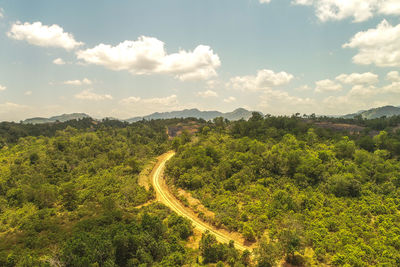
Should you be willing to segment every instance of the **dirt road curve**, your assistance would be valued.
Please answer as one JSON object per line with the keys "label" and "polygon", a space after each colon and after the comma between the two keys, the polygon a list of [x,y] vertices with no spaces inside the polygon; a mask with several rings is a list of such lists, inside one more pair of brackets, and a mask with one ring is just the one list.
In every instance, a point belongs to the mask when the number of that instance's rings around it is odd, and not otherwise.
{"label": "dirt road curve", "polygon": [[165,163],[172,157],[174,156],[175,152],[168,152],[160,157],[159,160],[151,174],[151,181],[153,185],[156,192],[157,200],[161,202],[167,206],[181,216],[185,217],[191,221],[195,228],[204,233],[207,229],[210,233],[214,234],[218,241],[224,243],[229,243],[230,240],[234,240],[236,248],[243,251],[247,249],[251,251],[251,247],[246,245],[240,240],[233,238],[222,231],[217,229],[211,225],[207,224],[199,218],[188,208],[182,205],[172,194],[169,190],[163,178],[163,172],[165,167]]}

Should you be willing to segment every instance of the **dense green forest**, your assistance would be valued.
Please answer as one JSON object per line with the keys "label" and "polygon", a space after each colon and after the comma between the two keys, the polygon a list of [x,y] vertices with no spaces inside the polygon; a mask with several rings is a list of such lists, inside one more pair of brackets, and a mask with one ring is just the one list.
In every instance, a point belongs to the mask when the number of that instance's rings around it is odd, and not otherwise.
{"label": "dense green forest", "polygon": [[[96,121],[89,118],[65,122],[38,125],[0,122],[0,266],[194,266],[199,265],[224,266],[274,266],[285,261],[293,265],[306,266],[325,265],[348,266],[395,266],[400,264],[400,135],[398,129],[399,117],[370,120],[321,118],[313,116],[263,117],[256,112],[249,121],[230,122],[221,118],[211,121],[184,119],[142,121],[131,124],[112,120]],[[140,173],[153,164],[157,156],[174,148],[178,153],[167,165],[167,174],[169,182],[190,192],[216,215],[211,221],[215,226],[242,233],[249,242],[258,242],[254,253],[236,251],[233,243],[220,245],[212,234],[204,233],[198,243],[193,245],[193,228],[189,221],[176,215],[164,206],[153,201],[155,196],[151,186],[148,191],[138,183]],[[195,121],[198,133],[185,132],[174,138],[167,136],[167,127]],[[317,126],[320,121],[361,126],[363,130],[357,133]]]}
{"label": "dense green forest", "polygon": [[[386,130],[374,136],[369,135],[367,128],[364,133],[353,135],[314,127],[311,120],[297,117],[262,117],[256,114],[249,120],[230,123],[222,120],[206,126],[193,142],[176,142],[178,153],[168,164],[167,171],[170,182],[189,191],[216,215],[209,220],[215,225],[229,230],[241,232],[248,241],[259,241],[259,247],[256,252],[259,266],[273,266],[283,258],[291,264],[312,266],[322,264],[341,266],[400,266],[400,169],[398,144],[399,133],[387,123],[388,119],[382,118],[381,125],[387,124]],[[363,121],[365,125],[371,123]]]}
{"label": "dense green forest", "polygon": [[189,221],[176,215],[163,205],[151,201],[155,197],[153,189],[147,190],[138,184],[139,173],[148,165],[152,167],[155,157],[171,149],[171,143],[166,132],[166,126],[189,121],[182,119],[162,120],[130,124],[107,120],[100,122],[88,119],[57,123],[41,125],[30,125],[14,123],[0,123],[0,137],[2,141],[0,152],[0,266],[178,266],[221,261],[235,263],[240,267],[249,262],[249,253],[242,254],[235,250],[232,244],[219,244],[211,234],[205,234],[195,249],[188,245],[189,239],[193,234],[193,227]]}
{"label": "dense green forest", "polygon": [[[10,142],[0,150],[0,266],[91,266],[136,266],[140,263],[151,263],[155,262],[179,265],[185,261],[186,254],[184,243],[192,231],[190,224],[184,220],[176,218],[169,210],[156,204],[139,210],[133,208],[155,197],[153,192],[147,191],[137,183],[138,174],[149,160],[168,149],[167,137],[163,126],[147,123],[138,123],[133,126],[114,122],[105,122],[93,125],[91,120],[83,120],[49,126],[42,134],[49,136],[27,136],[12,144],[14,140],[7,135],[3,135],[4,140]],[[14,133],[33,135],[45,126],[22,125],[14,124]],[[52,130],[64,126],[60,132]]]}

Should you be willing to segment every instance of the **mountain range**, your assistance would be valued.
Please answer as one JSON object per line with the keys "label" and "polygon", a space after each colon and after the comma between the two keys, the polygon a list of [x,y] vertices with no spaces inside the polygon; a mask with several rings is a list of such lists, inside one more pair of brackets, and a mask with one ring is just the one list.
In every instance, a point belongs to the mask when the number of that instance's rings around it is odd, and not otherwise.
{"label": "mountain range", "polygon": [[27,124],[38,124],[58,122],[63,122],[76,119],[89,118],[90,116],[84,113],[74,113],[70,114],[63,114],[58,116],[54,116],[49,118],[38,117],[26,119],[27,120],[22,121],[22,123]]}
{"label": "mountain range", "polygon": [[373,119],[380,118],[384,116],[388,117],[400,115],[400,107],[390,106],[382,106],[384,107],[375,108],[367,110],[363,110],[356,113],[344,115],[343,118],[349,118],[347,119],[353,118],[360,115],[364,119]]}
{"label": "mountain range", "polygon": [[[157,112],[146,116],[140,117],[135,117],[121,121],[132,122],[136,122],[142,120],[162,119],[181,118],[188,118],[192,117],[207,120],[211,120],[217,117],[222,117],[232,121],[237,120],[243,119],[248,120],[252,115],[252,111],[249,111],[243,108],[239,108],[231,112],[224,113],[217,111],[201,111],[197,109],[186,109],[181,111],[165,112],[161,113]],[[48,118],[38,117],[26,119],[21,123],[28,124],[37,124],[58,122],[63,122],[76,119],[89,118],[90,116],[84,113],[74,113],[70,114],[65,114]],[[111,118],[117,120],[119,119]]]}
{"label": "mountain range", "polygon": [[[211,120],[218,117],[222,117],[232,121],[243,119],[248,120],[252,115],[253,111],[250,111],[243,108],[239,108],[233,111],[225,113],[217,111],[201,111],[197,109],[186,109],[181,111],[163,112],[162,113],[158,112],[145,116],[128,118],[120,121],[135,122],[142,120],[182,118],[188,118],[192,117],[207,120]],[[360,115],[365,119],[372,119],[379,118],[384,116],[388,117],[393,116],[400,115],[400,107],[390,106],[385,106],[366,110],[362,110],[355,113],[339,116],[333,116],[336,117],[340,117],[350,119]],[[70,114],[64,114],[48,118],[38,117],[26,119],[21,123],[30,124],[37,124],[58,122],[63,122],[76,119],[89,118],[90,116],[84,113],[74,113]]]}
{"label": "mountain range", "polygon": [[211,120],[218,117],[222,117],[232,121],[237,120],[243,119],[248,120],[252,115],[252,111],[249,111],[243,108],[239,108],[231,112],[224,113],[217,111],[201,111],[197,109],[187,109],[180,111],[165,112],[161,113],[157,112],[146,116],[140,117],[133,117],[124,121],[131,122],[136,122],[142,120],[162,119],[181,118],[188,118],[192,117],[207,120]]}

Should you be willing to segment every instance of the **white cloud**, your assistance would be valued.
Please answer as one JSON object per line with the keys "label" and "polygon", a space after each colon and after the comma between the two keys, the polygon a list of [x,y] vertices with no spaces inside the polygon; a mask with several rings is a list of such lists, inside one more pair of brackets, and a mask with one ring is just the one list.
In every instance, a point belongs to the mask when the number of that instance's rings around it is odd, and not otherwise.
{"label": "white cloud", "polygon": [[315,110],[315,100],[310,98],[304,98],[296,96],[290,95],[288,92],[280,90],[268,90],[260,97],[261,101],[259,104],[259,108],[264,109],[261,111],[268,112],[274,114],[288,114],[286,115],[292,114],[295,112],[300,112],[306,110]]}
{"label": "white cloud", "polygon": [[57,65],[64,65],[67,63],[61,58],[57,58],[53,60],[53,63]]}
{"label": "white cloud", "polygon": [[324,79],[326,80],[322,80],[315,82],[316,86],[315,92],[329,92],[340,91],[343,89],[342,85],[339,84],[329,79]]}
{"label": "white cloud", "polygon": [[120,103],[123,104],[138,104],[136,103],[150,104],[163,105],[168,106],[175,105],[179,102],[177,102],[177,97],[176,95],[172,95],[167,97],[161,98],[149,98],[143,99],[139,97],[129,97],[121,100]]}
{"label": "white cloud", "polygon": [[386,75],[386,79],[393,82],[400,82],[400,75],[398,71],[392,71],[390,72]]}
{"label": "white cloud", "polygon": [[326,98],[322,101],[323,113],[326,114],[346,114],[355,112],[361,110],[368,109],[385,105],[398,105],[398,101],[394,98],[387,94],[383,95],[383,91],[382,88],[377,88],[373,86],[355,85],[346,95],[340,96],[330,96]]}
{"label": "white cloud", "polygon": [[150,114],[156,112],[164,112],[176,110],[181,110],[185,108],[194,107],[187,103],[187,106],[181,106],[178,101],[178,97],[174,94],[169,96],[164,97],[148,98],[144,98],[133,96],[120,100],[120,106],[112,111],[112,113],[119,117],[126,117],[141,116]]}
{"label": "white cloud", "polygon": [[377,87],[370,85],[356,84],[358,85],[354,85],[348,93],[347,96],[349,97],[366,98],[371,97],[379,93],[379,91]]}
{"label": "white cloud", "polygon": [[84,80],[71,80],[63,82],[63,84],[68,85],[78,86],[85,85],[91,85],[93,82],[90,80],[86,78],[82,79]]}
{"label": "white cloud", "polygon": [[312,5],[314,1],[315,0],[293,0],[292,3],[292,4],[297,5]]}
{"label": "white cloud", "polygon": [[312,89],[311,87],[307,85],[305,85],[295,88],[296,92],[297,91],[303,92],[308,91]]}
{"label": "white cloud", "polygon": [[224,99],[223,101],[226,103],[231,103],[236,101],[236,98],[232,96],[229,97]]}
{"label": "white cloud", "polygon": [[341,82],[345,84],[350,84],[354,85],[359,84],[375,84],[379,82],[379,76],[373,73],[369,72],[365,73],[362,73],[342,74],[336,77],[336,80]]}
{"label": "white cloud", "polygon": [[99,101],[104,100],[109,100],[113,99],[111,95],[107,94],[100,94],[94,93],[92,89],[87,89],[75,95],[75,98],[85,100]]}
{"label": "white cloud", "polygon": [[256,76],[247,75],[249,76],[238,76],[231,79],[228,85],[233,87],[235,89],[246,91],[246,90],[253,91],[267,90],[273,87],[284,85],[289,83],[294,77],[293,75],[285,72],[281,72],[277,73],[271,70],[264,69],[259,71]]}
{"label": "white cloud", "polygon": [[336,114],[340,113],[342,114],[355,112],[362,109],[368,109],[385,105],[398,105],[398,101],[400,93],[400,81],[395,81],[387,85],[380,87],[374,85],[362,84],[354,85],[345,95],[339,96],[330,96],[326,98],[322,101],[323,105],[323,109],[322,111],[326,114]]}
{"label": "white cloud", "polygon": [[212,80],[208,80],[206,83],[207,87],[211,89],[223,86],[223,83],[219,80],[215,79],[211,79]]}
{"label": "white cloud", "polygon": [[205,90],[207,91],[198,92],[197,95],[198,96],[203,98],[218,97],[218,95],[215,91],[211,90]]}
{"label": "white cloud", "polygon": [[263,3],[267,3],[267,4],[271,2],[271,0],[259,0],[259,1],[262,5]]}
{"label": "white cloud", "polygon": [[27,22],[23,24],[21,22],[17,22],[13,24],[10,30],[7,34],[9,38],[20,40],[24,40],[33,45],[45,47],[58,47],[63,48],[67,50],[72,50],[84,44],[81,42],[77,42],[72,34],[66,32],[59,26],[54,24],[50,26],[44,25],[40,22],[35,22],[31,24]]}
{"label": "white cloud", "polygon": [[32,95],[32,91],[27,91],[23,94],[27,96],[28,96]]}
{"label": "white cloud", "polygon": [[3,91],[7,89],[7,87],[2,85],[0,85],[0,91]]}
{"label": "white cloud", "polygon": [[115,46],[101,44],[91,49],[83,50],[77,52],[77,57],[87,63],[104,66],[109,69],[117,71],[126,70],[136,75],[151,74],[170,74],[181,80],[193,80],[208,79],[217,76],[216,70],[221,64],[219,57],[213,51],[209,46],[199,45],[193,51],[189,52],[181,50],[177,53],[167,54],[163,42],[155,38],[142,36],[136,41],[125,41]]}
{"label": "white cloud", "polygon": [[20,119],[20,114],[23,113],[27,113],[27,112],[29,109],[29,107],[22,105],[10,102],[5,102],[7,103],[0,104],[0,116],[2,119],[3,120],[15,121],[19,119]]}
{"label": "white cloud", "polygon": [[292,3],[296,5],[300,5],[313,6],[315,10],[316,15],[320,21],[325,22],[331,20],[341,20],[352,17],[354,22],[363,22],[377,15],[383,14],[386,15],[400,15],[400,2],[397,0],[293,0]]}
{"label": "white cloud", "polygon": [[0,19],[3,18],[4,18],[4,9],[2,8],[0,8]]}
{"label": "white cloud", "polygon": [[120,102],[123,104],[128,104],[137,103],[141,101],[142,99],[139,97],[135,97],[131,96],[133,97],[129,97],[121,100]]}
{"label": "white cloud", "polygon": [[400,13],[400,2],[397,0],[387,0],[385,1],[381,1],[379,8],[379,12],[386,15],[399,15]]}
{"label": "white cloud", "polygon": [[396,67],[400,66],[400,24],[394,27],[387,21],[383,20],[375,29],[370,29],[364,32],[358,32],[350,41],[350,42],[343,45],[344,48],[354,48],[358,49],[358,53],[353,58],[353,63],[364,65],[374,64],[380,67]]}
{"label": "white cloud", "polygon": [[386,86],[385,86],[381,89],[381,93],[390,93],[399,94],[400,92],[400,81],[395,81],[397,82],[392,82],[392,83]]}

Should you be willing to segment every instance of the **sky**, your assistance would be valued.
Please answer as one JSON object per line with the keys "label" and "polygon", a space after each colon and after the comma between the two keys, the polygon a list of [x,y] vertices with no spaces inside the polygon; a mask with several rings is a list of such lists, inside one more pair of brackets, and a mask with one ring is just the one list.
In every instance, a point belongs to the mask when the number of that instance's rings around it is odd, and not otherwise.
{"label": "sky", "polygon": [[345,114],[385,105],[400,106],[400,0],[148,0],[144,1],[126,0],[113,1],[105,0],[0,0],[0,121],[17,121],[32,117],[46,117],[65,113],[84,112],[96,118],[111,117],[125,119],[152,113],[194,108],[227,112],[241,107],[273,115],[310,114],[328,115]]}

